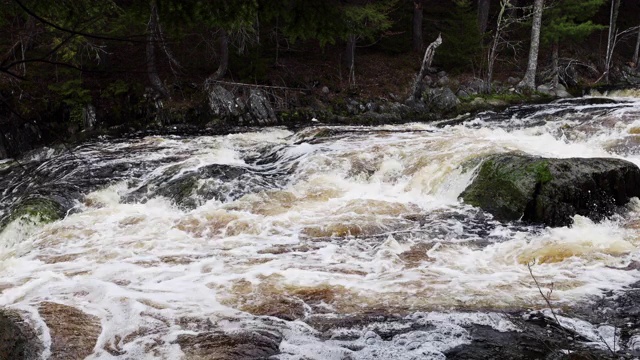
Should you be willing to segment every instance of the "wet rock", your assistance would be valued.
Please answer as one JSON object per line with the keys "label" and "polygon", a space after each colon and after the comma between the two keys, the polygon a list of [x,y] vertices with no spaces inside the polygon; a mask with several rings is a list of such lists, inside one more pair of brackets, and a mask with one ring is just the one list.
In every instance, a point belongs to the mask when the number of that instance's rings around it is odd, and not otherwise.
{"label": "wet rock", "polygon": [[0,309],[0,360],[28,360],[39,359],[44,349],[44,346],[38,336],[36,331],[23,314],[17,310],[9,309]]}
{"label": "wet rock", "polygon": [[279,353],[279,345],[282,340],[281,334],[265,331],[243,331],[236,333],[212,332],[206,332],[195,335],[179,335],[176,341],[186,355],[185,359],[190,360],[238,360],[265,359]]}
{"label": "wet rock", "polygon": [[56,196],[51,196],[51,198],[36,196],[35,196],[24,199],[17,203],[9,209],[7,216],[0,219],[0,231],[11,222],[23,218],[27,218],[31,221],[41,223],[49,223],[61,219],[65,214],[68,209],[72,206],[67,199],[61,198],[56,198]]}
{"label": "wet rock", "polygon": [[49,329],[51,336],[51,360],[83,359],[91,354],[102,331],[99,317],[87,314],[75,308],[57,303],[47,302],[42,302],[39,307],[39,312]]}
{"label": "wet rock", "polygon": [[423,93],[423,97],[425,101],[431,108],[442,111],[448,111],[453,109],[459,105],[460,101],[453,92],[452,90],[446,87],[436,89],[428,89]]}
{"label": "wet rock", "polygon": [[466,203],[479,207],[492,214],[498,220],[511,221],[520,219],[524,222],[542,224],[549,226],[566,226],[571,224],[572,218],[576,214],[588,217],[596,221],[611,215],[621,206],[626,204],[632,196],[640,196],[640,170],[636,165],[620,159],[598,158],[585,158],[553,159],[513,154],[499,154],[487,157],[482,164],[476,177],[461,195]]}
{"label": "wet rock", "polygon": [[568,333],[543,319],[539,318],[519,323],[521,332],[502,332],[487,326],[473,325],[468,330],[471,337],[471,343],[455,347],[445,353],[447,360],[469,360],[492,359],[515,360],[532,360],[537,359],[553,360],[588,359],[619,359],[615,355],[603,350],[585,345],[583,341],[575,341],[574,334]]}
{"label": "wet rock", "polygon": [[266,125],[273,124],[277,123],[277,119],[275,113],[271,104],[264,92],[258,89],[251,89],[248,101],[248,105],[250,114],[258,125]]}
{"label": "wet rock", "polygon": [[178,175],[179,168],[169,168],[166,173],[128,195],[127,202],[142,201],[157,196],[162,196],[172,200],[175,204],[189,208],[194,208],[209,200],[214,199],[225,202],[234,200],[248,193],[253,192],[269,187],[274,187],[279,175],[275,173],[271,173],[264,175],[244,167],[220,164],[212,164]]}

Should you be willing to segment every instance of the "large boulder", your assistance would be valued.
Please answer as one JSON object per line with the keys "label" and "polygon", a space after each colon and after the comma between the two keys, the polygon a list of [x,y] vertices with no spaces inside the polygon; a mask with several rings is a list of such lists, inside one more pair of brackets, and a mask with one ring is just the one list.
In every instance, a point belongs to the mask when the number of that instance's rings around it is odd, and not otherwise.
{"label": "large boulder", "polygon": [[492,214],[496,219],[507,221],[517,220],[550,226],[562,226],[571,225],[573,215],[582,215],[597,221],[612,214],[633,197],[640,196],[640,168],[633,164],[624,160],[608,158],[583,158],[553,159],[514,154],[499,154],[490,156],[483,160],[476,177],[461,195],[466,203],[479,207]]}

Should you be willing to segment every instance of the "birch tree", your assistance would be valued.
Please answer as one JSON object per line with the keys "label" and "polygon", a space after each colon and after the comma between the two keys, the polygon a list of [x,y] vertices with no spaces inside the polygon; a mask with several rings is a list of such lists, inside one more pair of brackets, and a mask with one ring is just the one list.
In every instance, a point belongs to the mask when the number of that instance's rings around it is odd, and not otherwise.
{"label": "birch tree", "polygon": [[550,45],[552,50],[552,87],[557,88],[560,76],[560,62],[559,51],[562,44],[569,40],[576,41],[582,40],[594,31],[606,28],[601,25],[595,24],[590,20],[604,3],[606,0],[564,0],[554,3],[545,13],[545,21],[543,22],[541,38],[543,43],[548,46]]}
{"label": "birch tree", "polygon": [[518,88],[529,91],[535,90],[535,79],[538,62],[538,56],[540,40],[540,32],[544,0],[534,0],[533,16],[533,20],[531,34],[531,41],[528,60],[527,70],[524,77],[518,85]]}
{"label": "birch tree", "polygon": [[616,42],[617,26],[617,21],[619,10],[620,4],[620,0],[612,0],[611,5],[608,36],[607,48],[605,56],[604,77],[606,82],[609,83],[609,78],[612,59],[615,46]]}

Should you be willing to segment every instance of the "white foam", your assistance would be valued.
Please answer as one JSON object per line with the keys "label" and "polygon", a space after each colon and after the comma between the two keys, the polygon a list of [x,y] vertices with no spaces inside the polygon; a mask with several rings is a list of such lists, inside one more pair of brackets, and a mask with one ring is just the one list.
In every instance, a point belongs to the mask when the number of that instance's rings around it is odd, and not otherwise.
{"label": "white foam", "polygon": [[[362,129],[353,127],[339,137],[316,139],[312,144],[284,129],[269,129],[253,133],[191,138],[150,137],[121,143],[104,143],[78,150],[78,155],[106,164],[156,162],[135,186],[150,184],[171,169],[178,175],[212,164],[242,166],[257,172],[287,172],[286,180],[274,189],[247,195],[227,204],[216,198],[190,211],[179,208],[166,199],[154,198],[145,203],[129,204],[123,201],[130,190],[127,180],[86,195],[79,212],[46,226],[13,222],[0,235],[0,268],[9,287],[0,293],[0,305],[31,309],[42,299],[61,302],[100,317],[103,328],[94,359],[115,358],[103,349],[134,333],[134,341],[117,344],[130,358],[152,358],[144,351],[146,345],[163,340],[168,344],[155,349],[168,359],[181,356],[180,348],[169,342],[185,329],[179,319],[189,318],[206,319],[222,329],[231,328],[229,319],[252,318],[243,309],[280,298],[306,300],[305,310],[356,313],[381,306],[413,315],[411,319],[436,326],[432,331],[414,331],[387,342],[376,336],[376,328],[363,329],[352,344],[362,350],[347,349],[341,339],[321,342],[312,330],[296,322],[278,325],[286,334],[279,359],[293,359],[309,353],[321,358],[362,358],[442,357],[445,350],[471,341],[464,327],[473,324],[491,326],[500,331],[518,331],[516,326],[498,313],[423,312],[434,308],[481,309],[496,307],[538,307],[545,306],[526,264],[532,263],[533,274],[544,289],[553,286],[553,303],[569,304],[607,289],[618,289],[640,279],[640,273],[623,269],[632,261],[639,261],[640,230],[630,225],[638,219],[637,203],[631,204],[628,218],[596,223],[576,215],[573,227],[550,229],[492,227],[488,235],[489,245],[476,246],[468,240],[488,237],[469,234],[474,225],[458,219],[472,215],[472,209],[459,203],[458,196],[471,181],[474,160],[484,155],[512,151],[551,157],[617,156],[640,164],[640,155],[616,155],[607,150],[608,143],[626,137],[637,124],[638,104],[631,103],[627,108],[586,120],[560,114],[556,108],[536,114],[553,120],[527,128],[536,118],[511,119],[515,129],[476,118],[480,129],[464,124],[439,128],[421,123]],[[266,153],[274,153],[274,163],[255,165],[249,160]],[[586,331],[610,339],[608,327]],[[623,125],[605,125],[609,116]],[[598,108],[604,112],[618,107],[612,105]]]}

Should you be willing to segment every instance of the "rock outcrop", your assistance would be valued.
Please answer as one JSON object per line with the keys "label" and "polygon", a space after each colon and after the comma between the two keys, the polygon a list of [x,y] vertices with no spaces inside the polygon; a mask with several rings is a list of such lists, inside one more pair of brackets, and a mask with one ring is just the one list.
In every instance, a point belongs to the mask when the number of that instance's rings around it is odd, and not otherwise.
{"label": "rock outcrop", "polygon": [[620,206],[624,205],[633,197],[640,196],[640,168],[633,164],[624,160],[608,158],[583,158],[553,159],[513,154],[500,154],[490,156],[483,160],[475,179],[461,195],[466,203],[479,207],[492,214],[496,219],[506,221],[521,220],[528,223],[543,224],[549,226],[566,226],[571,224],[573,215],[582,215],[597,221],[614,213]]}
{"label": "rock outcrop", "polygon": [[264,91],[254,88],[249,89],[247,98],[238,97],[220,85],[215,85],[208,92],[209,107],[212,115],[221,119],[232,120],[236,125],[243,126],[263,126],[278,124],[278,119],[271,103]]}

